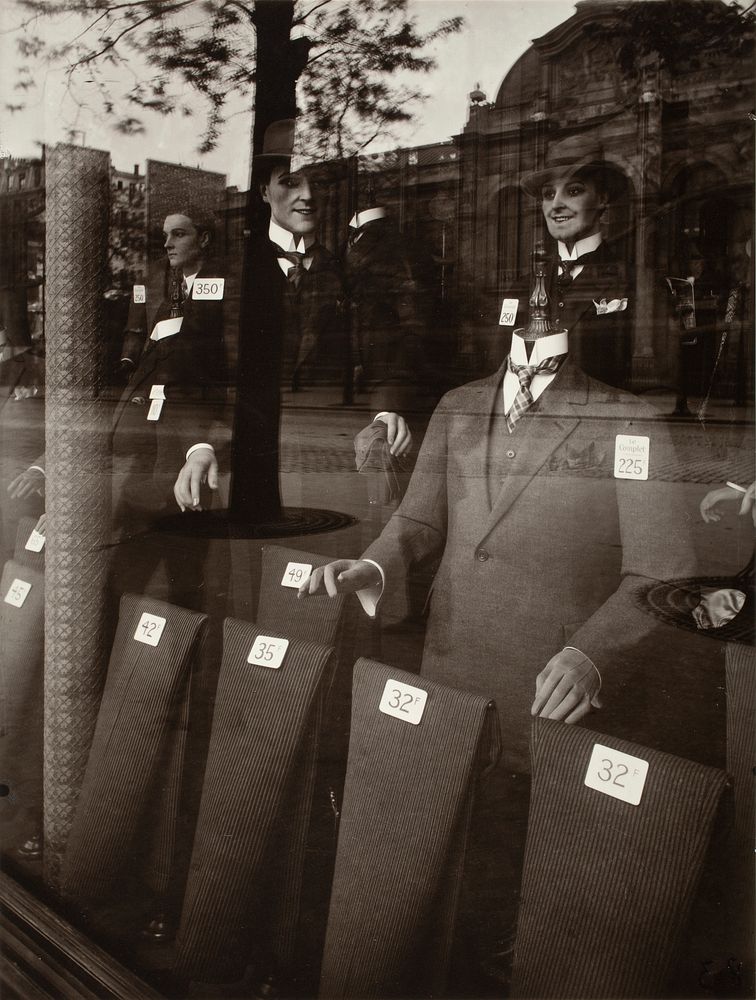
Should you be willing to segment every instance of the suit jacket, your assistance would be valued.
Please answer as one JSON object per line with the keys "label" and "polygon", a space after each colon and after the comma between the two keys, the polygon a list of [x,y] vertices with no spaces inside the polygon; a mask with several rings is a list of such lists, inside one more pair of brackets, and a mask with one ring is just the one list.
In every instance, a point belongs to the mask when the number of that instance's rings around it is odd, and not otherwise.
{"label": "suit jacket", "polygon": [[389,219],[378,219],[364,224],[358,240],[343,249],[344,272],[349,301],[349,311],[353,337],[358,352],[354,362],[363,365],[365,378],[370,383],[419,383],[425,380],[425,361],[422,351],[422,339],[426,329],[428,303],[416,278],[405,239]]}
{"label": "suit jacket", "polygon": [[[147,340],[137,365],[115,409],[113,423],[114,480],[121,494],[123,515],[124,506],[143,513],[160,514],[174,507],[172,487],[190,446],[205,441],[219,448],[224,442],[222,423],[225,395],[224,301],[196,300],[190,296],[183,304],[183,321],[179,333],[156,341]],[[165,400],[158,421],[147,421],[151,390],[154,385],[164,386]],[[156,308],[147,305],[148,326],[151,331],[157,322],[169,318],[171,303],[165,297]],[[198,278],[218,276],[211,265],[199,271]]]}
{"label": "suit jacket", "polygon": [[[611,694],[611,672],[632,656],[638,639],[655,627],[650,617],[637,609],[633,596],[642,580],[673,578],[691,571],[694,559],[673,485],[660,478],[673,457],[666,428],[653,409],[634,397],[592,380],[568,359],[546,391],[502,443],[500,477],[492,482],[489,471],[495,441],[490,436],[504,371],[447,393],[432,417],[407,494],[381,535],[364,554],[384,568],[387,590],[403,587],[412,562],[435,554],[442,556],[431,594],[422,670],[435,680],[495,697],[500,714],[506,763],[514,770],[528,771],[527,743],[536,675],[568,642],[589,656],[602,674],[607,699]],[[646,434],[650,439],[649,481],[613,479],[615,434]]]}
{"label": "suit jacket", "polygon": [[[628,265],[620,259],[616,249],[611,243],[603,241],[594,253],[588,254],[582,270],[568,285],[560,287],[556,280],[558,268],[555,264],[549,283],[549,293],[552,319],[569,331],[570,354],[573,361],[587,374],[612,386],[625,387],[629,382],[632,351],[633,292]],[[608,304],[627,299],[626,308],[602,312],[602,299]]]}

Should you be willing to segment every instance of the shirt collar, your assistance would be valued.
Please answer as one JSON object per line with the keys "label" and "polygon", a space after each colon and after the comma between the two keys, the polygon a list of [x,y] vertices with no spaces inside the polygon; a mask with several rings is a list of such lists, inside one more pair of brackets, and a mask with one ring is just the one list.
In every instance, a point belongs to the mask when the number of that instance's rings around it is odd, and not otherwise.
{"label": "shirt collar", "polygon": [[595,251],[599,247],[602,241],[602,237],[601,233],[595,233],[575,242],[572,252],[568,251],[566,246],[563,241],[558,241],[558,251],[560,260],[574,260],[583,255]]}
{"label": "shirt collar", "polygon": [[183,280],[185,282],[187,291],[187,295],[190,295],[193,285],[194,281],[200,271],[199,270],[189,275],[184,275]]}
{"label": "shirt collar", "polygon": [[367,223],[384,218],[387,210],[383,207],[375,207],[361,211],[356,212],[350,221],[349,226],[356,229],[361,227]]}
{"label": "shirt collar", "polygon": [[568,337],[566,331],[559,332],[539,339],[534,342],[530,358],[528,358],[524,340],[517,334],[513,334],[510,353],[512,361],[517,364],[537,365],[543,361],[561,354],[566,354],[568,350]]}
{"label": "shirt collar", "polygon": [[271,219],[268,232],[270,240],[286,252],[291,252],[306,253],[316,241],[316,237],[312,234],[308,234],[304,236],[300,237],[298,242],[292,233],[280,226]]}

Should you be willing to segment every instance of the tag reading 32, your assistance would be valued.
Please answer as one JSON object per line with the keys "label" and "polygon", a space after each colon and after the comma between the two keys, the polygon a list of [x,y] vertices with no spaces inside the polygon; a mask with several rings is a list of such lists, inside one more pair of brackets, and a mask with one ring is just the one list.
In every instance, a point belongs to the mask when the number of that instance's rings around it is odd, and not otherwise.
{"label": "tag reading 32", "polygon": [[585,786],[637,806],[640,802],[648,770],[648,762],[641,759],[600,744],[595,743],[584,780]]}
{"label": "tag reading 32", "polygon": [[305,580],[308,579],[312,571],[312,565],[295,562],[289,562],[286,567],[283,577],[281,581],[281,586],[298,589]]}
{"label": "tag reading 32", "polygon": [[275,670],[281,666],[290,640],[278,637],[261,635],[256,638],[247,658],[248,663],[264,666]]}
{"label": "tag reading 32", "polygon": [[389,678],[386,683],[378,709],[383,713],[417,726],[420,722],[424,711],[428,693],[422,689]]}
{"label": "tag reading 32", "polygon": [[133,638],[142,643],[157,646],[163,633],[167,620],[163,617],[155,615],[146,612],[142,614]]}
{"label": "tag reading 32", "polygon": [[45,535],[38,532],[35,527],[30,534],[25,544],[25,549],[29,551],[40,552],[43,548],[45,544]]}

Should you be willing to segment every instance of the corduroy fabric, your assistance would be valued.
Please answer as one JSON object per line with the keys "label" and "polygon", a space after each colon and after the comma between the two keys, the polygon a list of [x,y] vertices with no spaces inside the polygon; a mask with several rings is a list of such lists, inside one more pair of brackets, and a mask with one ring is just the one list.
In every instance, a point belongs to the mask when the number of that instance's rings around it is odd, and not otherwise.
{"label": "corduroy fabric", "polygon": [[[493,703],[482,696],[445,686],[362,657],[354,667],[351,732],[347,773],[320,986],[321,998],[406,997],[418,992],[443,992],[472,797],[478,773],[499,759],[499,724]],[[409,724],[378,711],[387,679],[418,686],[428,693],[420,725]]]}
{"label": "corduroy fabric", "polygon": [[[43,680],[44,626],[44,577],[40,571],[10,560],[5,565],[0,582],[0,782],[8,786],[10,792],[0,800],[0,816],[5,817],[21,809],[32,834],[41,829],[43,753]],[[15,578],[32,585],[20,609],[5,602],[5,598]]]}
{"label": "corduroy fabric", "polygon": [[[691,906],[726,776],[722,771],[575,726],[539,718],[532,720],[531,747],[533,776],[521,900],[510,997],[523,998],[573,998],[658,997],[664,994],[665,982]],[[584,779],[595,742],[648,761],[649,767],[641,800],[637,807],[585,786]]]}
{"label": "corduroy fabric", "polygon": [[[125,865],[130,862],[134,840],[144,816],[164,778],[179,783],[181,767],[164,776],[158,773],[160,761],[173,739],[172,729],[182,716],[188,676],[206,628],[207,616],[154,599],[127,594],[121,598],[119,620],[90,754],[63,863],[62,889],[67,896],[79,900],[99,900],[107,896]],[[134,640],[134,634],[144,611],[167,619],[157,646]],[[175,827],[175,818],[158,816],[157,826]],[[173,839],[165,849],[172,858]],[[160,798],[162,807],[175,798]],[[163,871],[168,861],[156,865]]]}
{"label": "corduroy fabric", "polygon": [[332,599],[327,596],[298,600],[297,589],[282,586],[281,582],[288,562],[296,562],[310,564],[315,568],[327,565],[334,557],[321,555],[276,545],[262,546],[261,583],[255,622],[262,628],[271,628],[290,638],[296,638],[329,646],[335,645],[344,599],[342,594]]}
{"label": "corduroy fabric", "polygon": [[283,846],[270,840],[279,827],[281,809],[292,800],[292,785],[310,772],[302,757],[313,752],[304,738],[311,735],[332,648],[298,639],[291,640],[282,667],[271,669],[246,662],[256,638],[272,630],[229,618],[224,624],[224,648],[199,815],[177,943],[175,970],[179,977],[201,981],[235,981],[241,978],[249,961],[252,943],[268,931],[269,853],[279,851]]}
{"label": "corduroy fabric", "polygon": [[751,851],[754,831],[754,768],[755,748],[754,720],[756,716],[756,651],[753,646],[731,642],[726,647],[727,732],[727,769],[733,780],[736,836],[740,845]]}
{"label": "corduroy fabric", "polygon": [[14,554],[15,561],[20,564],[40,571],[44,571],[45,561],[45,546],[39,553],[26,549],[26,544],[32,531],[37,524],[38,518],[28,517],[22,517],[18,521]]}
{"label": "corduroy fabric", "polygon": [[[303,885],[306,851],[315,786],[319,743],[325,699],[319,699],[302,742],[311,751],[302,755],[296,778],[289,791],[290,800],[281,811],[281,828],[274,837],[279,846],[271,860],[271,885],[276,886],[269,923],[270,948],[276,968],[289,969],[294,959]],[[256,624],[263,630],[270,629],[288,637],[318,642],[329,647],[337,645],[345,596],[298,599],[296,589],[280,585],[289,562],[310,564],[315,568],[326,565],[333,557],[275,545],[262,547],[261,578]]]}

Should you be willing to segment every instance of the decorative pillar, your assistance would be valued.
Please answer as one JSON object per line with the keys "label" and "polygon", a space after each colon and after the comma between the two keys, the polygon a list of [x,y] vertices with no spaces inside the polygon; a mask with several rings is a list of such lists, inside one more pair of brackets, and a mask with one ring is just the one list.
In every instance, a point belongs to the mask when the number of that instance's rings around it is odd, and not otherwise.
{"label": "decorative pillar", "polygon": [[109,153],[61,143],[47,151],[46,199],[46,501],[47,521],[44,726],[44,851],[45,877],[50,886],[58,886],[61,862],[87,760],[97,712],[105,660],[104,612],[110,530],[110,484],[108,470],[110,410],[98,397],[109,202]]}

